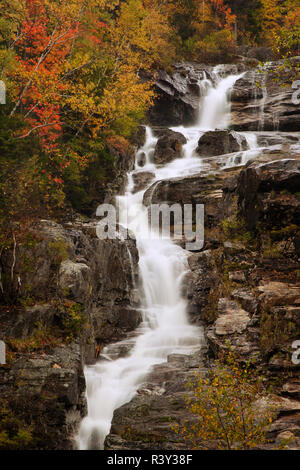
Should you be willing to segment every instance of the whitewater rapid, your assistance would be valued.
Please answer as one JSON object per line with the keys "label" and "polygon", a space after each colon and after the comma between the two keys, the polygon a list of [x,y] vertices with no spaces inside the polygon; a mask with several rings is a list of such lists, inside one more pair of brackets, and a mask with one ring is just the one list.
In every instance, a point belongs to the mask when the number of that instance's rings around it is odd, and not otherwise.
{"label": "whitewater rapid", "polygon": [[[143,321],[135,335],[129,339],[130,351],[127,356],[114,359],[118,344],[106,347],[99,361],[93,366],[85,368],[87,388],[88,416],[83,419],[77,439],[78,449],[103,449],[105,438],[109,434],[114,411],[132,399],[154,365],[167,361],[168,356],[174,353],[189,354],[200,348],[204,343],[202,329],[189,324],[187,314],[187,303],[182,294],[182,283],[188,270],[187,257],[190,253],[181,248],[168,239],[160,239],[149,231],[147,208],[143,204],[143,197],[146,189],[133,195],[133,174],[139,172],[151,171],[156,175],[151,184],[161,180],[200,172],[203,167],[203,161],[195,152],[200,136],[208,130],[227,128],[230,120],[230,92],[236,81],[243,75],[233,75],[222,79],[216,72],[217,80],[213,83],[205,77],[199,84],[203,95],[200,100],[198,121],[192,128],[179,127],[173,128],[186,136],[187,142],[183,149],[183,157],[161,167],[156,166],[153,162],[153,156],[157,140],[148,126],[146,130],[146,143],[137,153],[134,172],[128,175],[128,186],[125,195],[116,198],[120,209],[120,223],[127,227],[135,234],[139,255],[140,293]],[[245,133],[250,148],[249,152],[242,152],[244,160],[252,157],[257,145],[253,135]],[[141,154],[145,154],[146,163],[142,168],[138,163]],[[224,165],[230,160],[230,155]]]}

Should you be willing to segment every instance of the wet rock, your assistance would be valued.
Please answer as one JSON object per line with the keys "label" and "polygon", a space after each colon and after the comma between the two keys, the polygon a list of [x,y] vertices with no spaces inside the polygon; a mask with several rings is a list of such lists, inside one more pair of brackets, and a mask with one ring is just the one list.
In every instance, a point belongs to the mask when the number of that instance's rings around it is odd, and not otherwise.
{"label": "wet rock", "polygon": [[[163,71],[159,71],[155,78],[155,89],[157,97],[154,101],[154,105],[148,114],[149,121],[153,125],[166,125],[172,127],[182,125],[190,125],[195,123],[199,113],[199,100],[204,91],[199,84],[204,78],[209,79],[216,84],[216,75],[213,66],[186,62],[173,65],[173,70]],[[220,67],[219,74],[224,77],[233,74],[237,74],[249,68],[246,61],[235,64],[225,64]],[[254,67],[252,62],[250,68]]]}
{"label": "wet rock", "polygon": [[188,177],[165,180],[154,183],[145,193],[143,201],[144,205],[157,204],[163,203],[184,205],[185,204],[205,204],[205,227],[216,226],[222,217],[223,204],[222,197],[222,183],[226,177],[217,175],[211,178],[208,178],[200,174]]}
{"label": "wet rock", "polygon": [[203,367],[202,358],[202,352],[197,352],[189,356],[177,354],[169,357],[166,363],[154,366],[146,381],[140,388],[136,396],[127,404],[115,411],[112,423],[111,431],[105,442],[105,449],[149,450],[154,448],[164,450],[188,450],[190,445],[177,435],[171,425],[177,423],[181,425],[187,420],[192,424],[196,419],[186,410],[186,395],[191,395],[186,386],[189,380],[195,380],[195,373],[205,374],[207,370]]}
{"label": "wet rock", "polygon": [[142,152],[137,155],[137,165],[140,167],[144,167],[146,164],[146,154],[143,152]]}
{"label": "wet rock", "polygon": [[182,158],[182,146],[187,143],[186,139],[182,134],[173,131],[169,129],[164,129],[161,136],[158,140],[156,146],[153,158],[154,163],[159,165],[166,164],[178,158]]}
{"label": "wet rock", "polygon": [[149,119],[152,125],[161,125],[174,126],[184,124],[189,124],[193,123],[197,115],[198,106],[200,94],[198,83],[199,78],[203,76],[203,67],[196,68],[189,64],[179,64],[174,67],[173,72],[159,71],[155,80],[155,85],[157,96],[153,108],[149,111]]}
{"label": "wet rock", "polygon": [[[300,130],[300,107],[294,101],[292,96],[295,90],[290,87],[282,87],[280,81],[276,80],[279,68],[285,65],[283,61],[267,63],[262,67],[260,66],[255,69],[248,71],[241,79],[236,82],[232,92],[232,106],[231,127],[237,130],[261,130],[270,131],[278,130],[291,132]],[[292,67],[296,68],[299,63],[300,57],[291,59]],[[286,70],[287,75],[290,73],[293,77],[293,72]]]}
{"label": "wet rock", "polygon": [[134,174],[133,175],[134,186],[133,193],[136,193],[140,191],[141,191],[150,184],[153,179],[155,178],[155,174],[150,172],[139,172]]}
{"label": "wet rock", "polygon": [[207,132],[202,136],[200,137],[196,151],[200,155],[204,157],[210,157],[232,153],[237,152],[248,149],[248,145],[245,137],[240,135],[233,131],[222,130],[213,131]]}
{"label": "wet rock", "polygon": [[137,127],[137,128],[133,135],[131,137],[131,143],[138,148],[139,148],[143,147],[146,141],[146,127],[141,125]]}

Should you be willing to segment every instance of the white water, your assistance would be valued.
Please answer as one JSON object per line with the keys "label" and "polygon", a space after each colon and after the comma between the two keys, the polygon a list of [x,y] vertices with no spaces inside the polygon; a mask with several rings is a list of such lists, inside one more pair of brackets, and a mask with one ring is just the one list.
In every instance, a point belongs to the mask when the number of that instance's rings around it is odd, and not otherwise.
{"label": "white water", "polygon": [[[170,239],[153,239],[149,234],[147,210],[142,204],[144,191],[132,195],[133,185],[132,175],[129,175],[129,182],[126,194],[117,198],[121,208],[120,222],[127,226],[135,233],[140,259],[139,263],[141,284],[140,294],[143,314],[143,323],[134,336],[126,342],[132,348],[126,357],[116,357],[126,341],[107,347],[96,365],[86,368],[85,372],[87,385],[88,415],[82,422],[77,440],[79,449],[103,449],[105,438],[109,432],[114,411],[132,399],[154,365],[165,362],[170,354],[175,353],[188,354],[200,348],[203,343],[203,334],[200,328],[189,325],[187,318],[187,304],[181,293],[181,285],[188,268],[186,258],[189,253],[172,243]],[[136,163],[135,171],[151,171],[155,173],[155,181],[199,172],[203,167],[202,159],[195,152],[199,138],[207,129],[226,128],[230,117],[230,104],[229,93],[235,82],[241,76],[231,76],[224,79],[218,79],[215,87],[206,77],[202,87],[208,93],[201,101],[203,111],[199,116],[199,122],[192,128],[175,128],[186,136],[188,142],[184,147],[184,158],[176,160],[163,167],[157,167],[151,162],[157,140],[152,134],[151,129],[147,128],[146,144],[135,156],[138,163],[141,154],[145,153],[147,163],[142,167]]]}
{"label": "white water", "polygon": [[198,125],[201,130],[209,130],[218,128],[221,129],[226,129],[229,124],[231,107],[230,92],[233,86],[238,79],[243,77],[244,73],[238,76],[234,75],[229,76],[224,79],[219,80],[216,88],[213,84],[209,87],[209,91],[204,100],[203,106],[200,108]]}

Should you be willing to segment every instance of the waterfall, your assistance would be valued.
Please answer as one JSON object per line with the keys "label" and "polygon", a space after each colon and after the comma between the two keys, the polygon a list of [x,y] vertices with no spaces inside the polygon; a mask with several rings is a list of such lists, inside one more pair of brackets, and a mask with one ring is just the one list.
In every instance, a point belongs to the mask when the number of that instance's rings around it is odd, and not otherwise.
{"label": "waterfall", "polygon": [[[101,360],[94,366],[88,367],[86,373],[88,405],[88,416],[83,420],[78,438],[79,449],[102,449],[105,437],[109,433],[113,412],[122,405],[131,400],[153,365],[166,361],[169,355],[176,352],[189,353],[199,347],[201,343],[202,333],[200,329],[189,325],[186,312],[186,302],[181,295],[181,283],[187,270],[186,257],[184,250],[174,244],[169,240],[153,237],[149,234],[148,219],[148,213],[142,202],[144,191],[134,195],[129,192],[117,199],[121,208],[120,223],[127,219],[128,228],[134,231],[137,241],[140,258],[139,266],[142,283],[140,295],[142,300],[144,321],[132,350],[128,356],[113,361]],[[109,348],[105,348],[104,353],[106,358],[109,357]]]}
{"label": "waterfall", "polygon": [[[217,85],[214,87],[212,83],[200,109],[199,115],[198,126],[199,128],[205,130],[218,129],[226,129],[229,124],[231,107],[230,92],[236,81],[243,77],[244,73],[240,75],[231,75],[223,79],[217,78]],[[218,74],[218,69],[215,69],[215,74]]]}
{"label": "waterfall", "polygon": [[[188,252],[176,245],[169,239],[161,239],[154,235],[149,229],[147,208],[142,204],[145,190],[132,194],[133,186],[132,175],[129,175],[129,182],[126,194],[117,198],[120,209],[120,223],[127,226],[135,235],[139,252],[140,288],[143,322],[134,337],[130,339],[130,350],[127,356],[115,358],[118,345],[105,347],[100,359],[94,366],[86,367],[85,371],[87,386],[88,414],[82,421],[77,441],[79,449],[103,449],[105,438],[109,434],[114,411],[132,399],[154,365],[167,361],[168,356],[173,353],[189,354],[200,348],[203,343],[203,332],[201,328],[190,325],[187,316],[187,303],[181,293],[182,282],[188,270],[187,263]],[[195,173],[202,167],[202,161],[194,152],[199,138],[206,129],[224,128],[228,125],[230,108],[229,91],[242,75],[236,75],[217,80],[216,86],[204,76],[203,90],[206,94],[200,101],[201,111],[197,125],[189,128],[176,128],[186,136],[188,141],[184,149],[184,157],[176,160],[163,167],[156,167],[152,161],[153,154],[157,140],[148,126],[146,130],[146,144],[136,153],[136,164],[134,172],[152,170],[155,174],[155,182],[168,178]],[[138,164],[142,155],[145,160],[145,167]]]}
{"label": "waterfall", "polygon": [[268,95],[267,90],[267,83],[266,85],[267,79],[267,75],[265,74],[263,74],[262,82],[261,84],[263,96],[260,103],[260,113],[258,126],[258,130],[260,131],[264,131],[265,121],[265,106]]}

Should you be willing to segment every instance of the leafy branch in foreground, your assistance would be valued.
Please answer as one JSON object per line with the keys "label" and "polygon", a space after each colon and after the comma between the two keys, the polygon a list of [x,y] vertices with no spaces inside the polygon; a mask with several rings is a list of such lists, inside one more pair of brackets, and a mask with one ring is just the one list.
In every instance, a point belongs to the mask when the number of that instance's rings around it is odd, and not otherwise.
{"label": "leafy branch in foreground", "polygon": [[187,386],[191,393],[187,399],[187,410],[196,417],[190,422],[185,422],[181,427],[178,423],[173,427],[174,431],[186,441],[194,449],[206,449],[217,448],[221,450],[249,450],[267,443],[267,426],[272,423],[274,414],[274,406],[267,404],[263,408],[255,405],[258,400],[264,397],[262,379],[258,376],[250,363],[241,366],[233,352],[229,351],[223,362],[217,361],[204,377],[201,373],[194,374],[196,381],[191,379]]}

